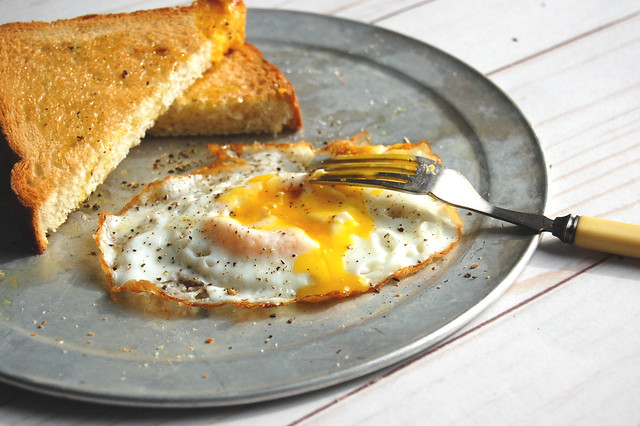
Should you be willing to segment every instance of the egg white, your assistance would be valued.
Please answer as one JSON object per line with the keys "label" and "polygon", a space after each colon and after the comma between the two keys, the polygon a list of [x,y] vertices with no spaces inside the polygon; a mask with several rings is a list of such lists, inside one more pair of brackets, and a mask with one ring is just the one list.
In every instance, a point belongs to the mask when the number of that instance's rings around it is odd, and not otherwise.
{"label": "egg white", "polygon": [[[230,303],[246,306],[269,306],[286,304],[298,300],[317,300],[357,293],[377,287],[393,276],[400,276],[423,265],[435,256],[449,251],[459,241],[461,224],[455,210],[428,196],[419,196],[375,189],[354,189],[362,198],[373,223],[373,229],[366,237],[352,236],[342,258],[344,271],[359,278],[362,287],[313,290],[314,280],[311,273],[299,270],[296,264],[302,255],[318,249],[320,244],[300,229],[289,227],[278,229],[262,229],[252,224],[243,224],[234,218],[233,206],[223,200],[230,190],[249,187],[251,179],[268,174],[275,174],[267,181],[269,185],[305,191],[339,191],[343,189],[308,184],[307,167],[316,152],[310,145],[303,143],[288,145],[246,146],[235,151],[224,151],[226,157],[216,167],[181,176],[173,176],[148,186],[118,214],[103,214],[96,240],[102,253],[102,262],[113,290],[148,291],[194,306],[210,307]],[[329,218],[326,233],[343,232],[344,224],[354,220],[352,212],[339,210]],[[272,219],[266,211],[265,224]],[[310,208],[309,216],[317,213]]]}

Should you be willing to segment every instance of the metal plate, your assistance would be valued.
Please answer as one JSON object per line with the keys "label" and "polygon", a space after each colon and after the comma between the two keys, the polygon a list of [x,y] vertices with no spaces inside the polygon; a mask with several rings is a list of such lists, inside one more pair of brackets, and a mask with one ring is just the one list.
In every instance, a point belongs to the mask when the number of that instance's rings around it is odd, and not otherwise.
{"label": "metal plate", "polygon": [[[85,400],[142,406],[216,406],[267,400],[319,389],[370,373],[423,351],[459,329],[507,288],[535,249],[537,237],[499,222],[462,212],[465,222],[463,242],[443,260],[398,283],[385,286],[381,292],[326,303],[251,310],[230,307],[208,310],[181,307],[149,296],[108,295],[92,237],[97,225],[97,207],[114,212],[139,190],[139,186],[172,173],[190,170],[208,161],[205,146],[209,142],[252,141],[252,137],[212,138],[145,139],[76,213],[52,237],[49,249],[43,256],[30,256],[16,230],[16,218],[3,209],[0,236],[0,376],[4,381],[49,394]],[[494,85],[466,65],[433,47],[382,29],[334,18],[292,12],[249,10],[248,38],[291,79],[299,95],[305,126],[302,132],[279,137],[281,141],[307,140],[318,144],[368,129],[377,143],[427,139],[449,167],[462,171],[482,193],[497,205],[532,212],[544,212],[547,180],[541,148],[522,114]],[[9,202],[6,173],[3,177],[2,206]]]}

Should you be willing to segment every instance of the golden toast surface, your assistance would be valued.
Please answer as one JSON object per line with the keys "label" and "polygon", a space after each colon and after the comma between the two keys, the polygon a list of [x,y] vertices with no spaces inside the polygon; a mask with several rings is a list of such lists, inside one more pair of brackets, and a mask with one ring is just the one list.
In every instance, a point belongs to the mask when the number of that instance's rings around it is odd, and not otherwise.
{"label": "golden toast surface", "polygon": [[215,64],[180,97],[171,106],[166,113],[158,119],[150,134],[163,136],[172,135],[220,135],[246,133],[278,133],[285,129],[297,130],[303,125],[296,95],[293,87],[278,68],[265,59],[260,51],[253,45],[246,43],[242,46],[234,49],[219,62]]}
{"label": "golden toast surface", "polygon": [[31,214],[37,249],[41,253],[47,245],[47,232],[54,230],[65,220],[68,213],[84,200],[140,139],[158,116],[215,61],[219,60],[227,50],[244,42],[245,6],[240,0],[198,1],[190,6],[141,11],[128,14],[92,15],[49,23],[37,22],[0,25],[0,124],[9,147],[18,157],[11,174],[11,185],[19,200]]}

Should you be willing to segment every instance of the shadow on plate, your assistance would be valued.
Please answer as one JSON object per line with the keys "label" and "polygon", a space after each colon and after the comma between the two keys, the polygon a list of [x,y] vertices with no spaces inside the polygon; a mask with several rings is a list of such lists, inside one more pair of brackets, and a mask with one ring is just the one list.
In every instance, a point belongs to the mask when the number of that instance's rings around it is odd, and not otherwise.
{"label": "shadow on plate", "polygon": [[6,141],[0,133],[0,157],[0,204],[3,208],[0,208],[0,262],[11,261],[23,257],[34,255],[35,240],[30,230],[30,215],[24,207],[18,201],[16,196],[11,189],[10,182],[11,170],[17,159],[13,153],[8,151]]}

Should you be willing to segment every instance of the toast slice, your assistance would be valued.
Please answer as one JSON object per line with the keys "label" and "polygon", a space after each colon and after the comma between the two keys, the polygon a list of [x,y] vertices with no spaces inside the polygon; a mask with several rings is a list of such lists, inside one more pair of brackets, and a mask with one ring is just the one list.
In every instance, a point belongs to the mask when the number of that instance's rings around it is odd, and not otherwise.
{"label": "toast slice", "polygon": [[7,143],[17,159],[11,173],[11,187],[29,214],[37,251],[43,253],[48,243],[47,234],[57,229],[71,212],[93,191],[140,140],[159,115],[229,49],[243,44],[246,9],[241,0],[201,0],[189,6],[141,11],[128,14],[94,15],[53,22],[12,23],[0,26],[0,125]]}
{"label": "toast slice", "polygon": [[246,133],[266,133],[277,134],[285,129],[296,130],[302,126],[301,114],[294,89],[277,67],[266,60],[258,49],[251,44],[247,43],[227,53],[223,60],[214,65],[179,98],[173,103],[166,113],[159,118],[148,134],[160,136],[201,135],[222,135]]}

